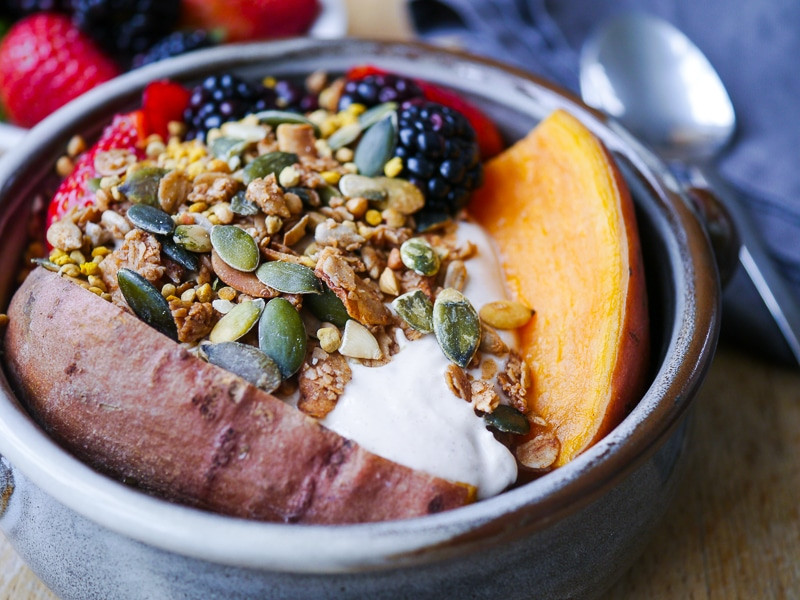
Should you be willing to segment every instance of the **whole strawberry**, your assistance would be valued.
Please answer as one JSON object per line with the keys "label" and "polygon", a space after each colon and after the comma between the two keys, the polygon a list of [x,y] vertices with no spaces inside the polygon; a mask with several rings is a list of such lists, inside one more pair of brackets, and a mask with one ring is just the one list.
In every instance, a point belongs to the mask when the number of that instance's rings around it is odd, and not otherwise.
{"label": "whole strawberry", "polygon": [[307,31],[316,17],[320,9],[319,0],[183,0],[182,7],[184,20],[187,25],[208,30],[223,30],[225,42],[244,41],[299,35]]}
{"label": "whole strawberry", "polygon": [[0,99],[11,121],[25,127],[30,127],[66,103],[99,84],[117,76],[119,71],[115,64],[101,52],[95,44],[75,27],[67,16],[54,13],[43,12],[32,15],[16,23],[0,43]]}

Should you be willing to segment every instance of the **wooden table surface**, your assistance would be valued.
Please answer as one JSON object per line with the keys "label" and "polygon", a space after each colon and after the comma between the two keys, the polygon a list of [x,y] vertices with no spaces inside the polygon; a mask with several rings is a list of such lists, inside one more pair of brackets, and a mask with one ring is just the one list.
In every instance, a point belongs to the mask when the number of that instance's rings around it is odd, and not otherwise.
{"label": "wooden table surface", "polygon": [[[800,370],[772,365],[724,346],[720,348],[696,404],[694,430],[686,473],[673,504],[639,560],[605,597],[609,600],[638,599],[667,600],[676,599],[711,600],[775,598],[782,599],[800,598]],[[400,0],[346,0],[350,13],[350,34],[387,38],[408,38],[409,25]],[[52,600],[56,597],[35,577],[0,533],[0,600]]]}

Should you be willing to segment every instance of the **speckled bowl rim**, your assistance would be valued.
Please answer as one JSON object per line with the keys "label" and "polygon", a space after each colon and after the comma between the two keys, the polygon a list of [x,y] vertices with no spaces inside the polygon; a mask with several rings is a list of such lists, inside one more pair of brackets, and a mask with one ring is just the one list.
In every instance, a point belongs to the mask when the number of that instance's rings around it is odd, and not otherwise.
{"label": "speckled bowl rim", "polygon": [[666,351],[648,391],[628,417],[604,439],[565,466],[529,484],[466,507],[436,515],[402,521],[357,525],[326,526],[262,523],[226,517],[165,502],[125,486],[90,469],[55,444],[25,413],[2,377],[3,398],[0,402],[0,453],[27,478],[52,497],[87,518],[115,532],[171,552],[228,565],[303,573],[342,573],[418,564],[458,555],[494,543],[504,543],[535,532],[589,504],[644,461],[673,431],[693,399],[709,366],[718,336],[719,284],[709,246],[696,217],[676,193],[677,186],[661,163],[618,125],[582,104],[577,98],[528,73],[494,62],[419,44],[352,40],[319,40],[297,39],[243,46],[225,46],[166,61],[123,76],[96,89],[52,115],[30,132],[17,150],[0,160],[0,196],[16,183],[32,160],[50,160],[74,131],[99,130],[104,120],[91,117],[99,112],[107,115],[131,105],[132,94],[150,80],[168,76],[192,80],[215,68],[252,68],[261,63],[290,67],[318,57],[322,63],[339,62],[339,68],[367,60],[385,67],[407,72],[413,64],[415,75],[463,89],[476,96],[491,95],[492,83],[511,80],[520,93],[537,95],[544,106],[566,106],[601,137],[612,150],[623,150],[661,205],[674,237],[664,250],[675,269],[675,317]]}

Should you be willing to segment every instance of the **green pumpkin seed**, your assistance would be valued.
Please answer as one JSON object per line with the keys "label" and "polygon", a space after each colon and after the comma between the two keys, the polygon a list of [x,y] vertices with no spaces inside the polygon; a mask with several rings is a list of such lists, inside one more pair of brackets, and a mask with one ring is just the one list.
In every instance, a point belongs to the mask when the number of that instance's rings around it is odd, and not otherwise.
{"label": "green pumpkin seed", "polygon": [[169,214],[157,207],[147,204],[134,204],[127,211],[126,216],[134,226],[147,232],[156,235],[168,235],[172,233],[175,228],[175,224]]}
{"label": "green pumpkin seed", "polygon": [[385,102],[369,109],[360,115],[358,119],[358,123],[362,129],[367,129],[381,120],[397,112],[397,103],[393,102]]}
{"label": "green pumpkin seed", "polygon": [[190,271],[199,271],[199,260],[197,256],[181,246],[177,244],[169,237],[159,237],[162,251],[166,256]]}
{"label": "green pumpkin seed", "polygon": [[312,126],[315,136],[320,137],[320,132],[319,128],[315,123],[298,113],[276,110],[264,110],[253,115],[262,123],[275,127],[283,123],[294,124],[303,124]]}
{"label": "green pumpkin seed", "polygon": [[144,322],[175,341],[178,340],[177,328],[167,300],[155,286],[137,272],[123,267],[117,273],[117,280],[121,291],[126,301],[135,314]]}
{"label": "green pumpkin seed", "polygon": [[198,225],[178,225],[173,232],[173,241],[191,252],[200,253],[210,252],[212,247],[208,230],[202,226]]}
{"label": "green pumpkin seed", "polygon": [[210,146],[210,150],[214,156],[227,162],[232,158],[242,154],[249,144],[248,141],[232,137],[220,136],[213,141]]}
{"label": "green pumpkin seed", "polygon": [[301,199],[305,207],[310,208],[317,208],[321,203],[319,195],[314,190],[305,187],[293,186],[285,189],[285,193],[293,193]]}
{"label": "green pumpkin seed", "polygon": [[310,295],[304,298],[304,304],[316,318],[323,322],[329,322],[341,328],[345,326],[350,317],[344,305],[338,296],[325,285],[323,284],[323,293]]}
{"label": "green pumpkin seed", "polygon": [[349,198],[362,197],[372,201],[383,201],[388,197],[388,193],[380,184],[380,178],[354,174],[346,174],[339,180],[339,189],[344,197]]}
{"label": "green pumpkin seed", "polygon": [[279,297],[269,301],[262,313],[259,322],[258,338],[261,351],[275,361],[283,377],[288,378],[298,370],[304,361],[307,347],[307,335],[302,319],[297,311],[289,301]]}
{"label": "green pumpkin seed", "polygon": [[512,406],[500,404],[492,413],[487,413],[483,418],[487,425],[501,432],[523,435],[529,434],[530,428],[530,424],[526,416]]}
{"label": "green pumpkin seed", "polygon": [[282,293],[299,294],[321,294],[323,290],[321,282],[310,268],[302,264],[279,261],[271,261],[263,264],[256,270],[256,275],[262,283]]}
{"label": "green pumpkin seed", "polygon": [[403,243],[400,248],[401,259],[404,265],[408,268],[413,270],[420,275],[427,276],[435,275],[438,271],[440,266],[440,257],[427,241],[422,238],[412,238]]}
{"label": "green pumpkin seed", "polygon": [[258,267],[260,254],[258,247],[253,237],[242,228],[232,225],[216,225],[211,230],[210,239],[213,248],[224,262],[233,268],[245,272],[253,271]]}
{"label": "green pumpkin seed", "polygon": [[424,333],[431,333],[433,330],[433,304],[429,298],[420,290],[415,290],[397,297],[392,303],[392,305],[400,316],[413,328]]}
{"label": "green pumpkin seed", "polygon": [[223,342],[214,344],[202,344],[201,349],[209,363],[216,365],[227,370],[244,379],[259,388],[270,393],[279,387],[282,381],[281,373],[276,363],[257,348],[237,342]]}
{"label": "green pumpkin seed", "polygon": [[321,186],[315,189],[323,205],[328,205],[333,198],[338,197],[342,197],[339,191],[336,187],[329,185]]}
{"label": "green pumpkin seed", "polygon": [[50,271],[58,272],[61,268],[59,266],[48,259],[36,257],[31,259],[31,263],[42,267]]}
{"label": "green pumpkin seed", "polygon": [[296,154],[287,152],[275,151],[259,156],[243,168],[243,182],[247,185],[256,179],[265,177],[273,173],[277,177],[284,168],[296,164],[299,160]]}
{"label": "green pumpkin seed", "polygon": [[371,178],[382,173],[385,163],[392,158],[396,144],[397,133],[396,114],[391,114],[365,131],[355,150],[354,161],[360,173]]}
{"label": "green pumpkin seed", "polygon": [[258,205],[251,201],[246,199],[245,192],[240,190],[231,198],[230,207],[233,213],[244,216],[250,216],[258,214],[261,211]]}
{"label": "green pumpkin seed", "polygon": [[124,183],[119,186],[119,190],[125,195],[127,199],[136,204],[145,204],[153,206],[159,206],[158,197],[158,190],[160,181],[168,172],[168,170],[156,167],[144,167],[135,171],[127,177]]}
{"label": "green pumpkin seed", "polygon": [[94,177],[88,179],[86,184],[88,192],[95,193],[101,188],[100,184],[102,177]]}
{"label": "green pumpkin seed", "polygon": [[481,338],[481,324],[476,310],[465,296],[453,288],[446,288],[439,293],[433,306],[433,329],[440,347],[447,358],[462,368],[466,368],[474,356],[479,346]]}
{"label": "green pumpkin seed", "polygon": [[363,129],[359,123],[352,123],[343,126],[335,131],[328,139],[328,145],[333,150],[337,150],[350,144],[356,140],[360,135]]}
{"label": "green pumpkin seed", "polygon": [[212,343],[231,342],[239,339],[250,331],[258,320],[264,308],[265,304],[264,300],[259,298],[251,301],[247,301],[236,304],[233,308],[221,317],[212,330],[209,335],[209,339]]}

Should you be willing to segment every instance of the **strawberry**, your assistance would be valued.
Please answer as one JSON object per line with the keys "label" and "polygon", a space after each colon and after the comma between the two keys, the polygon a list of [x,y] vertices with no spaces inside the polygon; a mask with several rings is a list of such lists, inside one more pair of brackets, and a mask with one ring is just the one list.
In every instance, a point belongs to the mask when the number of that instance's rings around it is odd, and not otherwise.
{"label": "strawberry", "polygon": [[307,31],[316,17],[320,9],[319,0],[183,0],[182,5],[185,25],[208,30],[223,30],[225,42],[245,41],[299,35]]}
{"label": "strawberry", "polygon": [[116,115],[111,124],[106,127],[97,143],[82,155],[77,161],[72,172],[62,181],[49,206],[46,222],[46,228],[55,221],[60,219],[74,209],[91,205],[94,201],[95,194],[90,188],[90,181],[98,175],[94,165],[95,158],[99,153],[114,149],[125,149],[136,153],[138,160],[145,156],[141,148],[142,142],[148,133],[145,128],[145,113],[139,110],[124,114]]}
{"label": "strawberry", "polygon": [[[482,158],[488,158],[500,152],[504,146],[501,136],[493,121],[486,116],[480,109],[455,92],[435,85],[424,80],[413,79],[422,90],[425,98],[456,110],[465,116],[472,126],[476,133]],[[353,67],[346,73],[346,78],[350,80],[358,80],[370,75],[386,74],[389,72],[373,65],[366,64]]]}
{"label": "strawberry", "polygon": [[61,106],[97,85],[119,75],[119,69],[90,39],[75,27],[67,16],[54,13],[42,12],[26,17],[14,25],[0,44],[0,98],[11,121],[25,127],[30,127]]}
{"label": "strawberry", "polygon": [[142,105],[145,118],[145,127],[148,133],[156,133],[166,140],[168,136],[168,122],[173,121],[182,121],[184,111],[189,103],[191,92],[178,83],[165,80],[150,82],[143,92]]}

